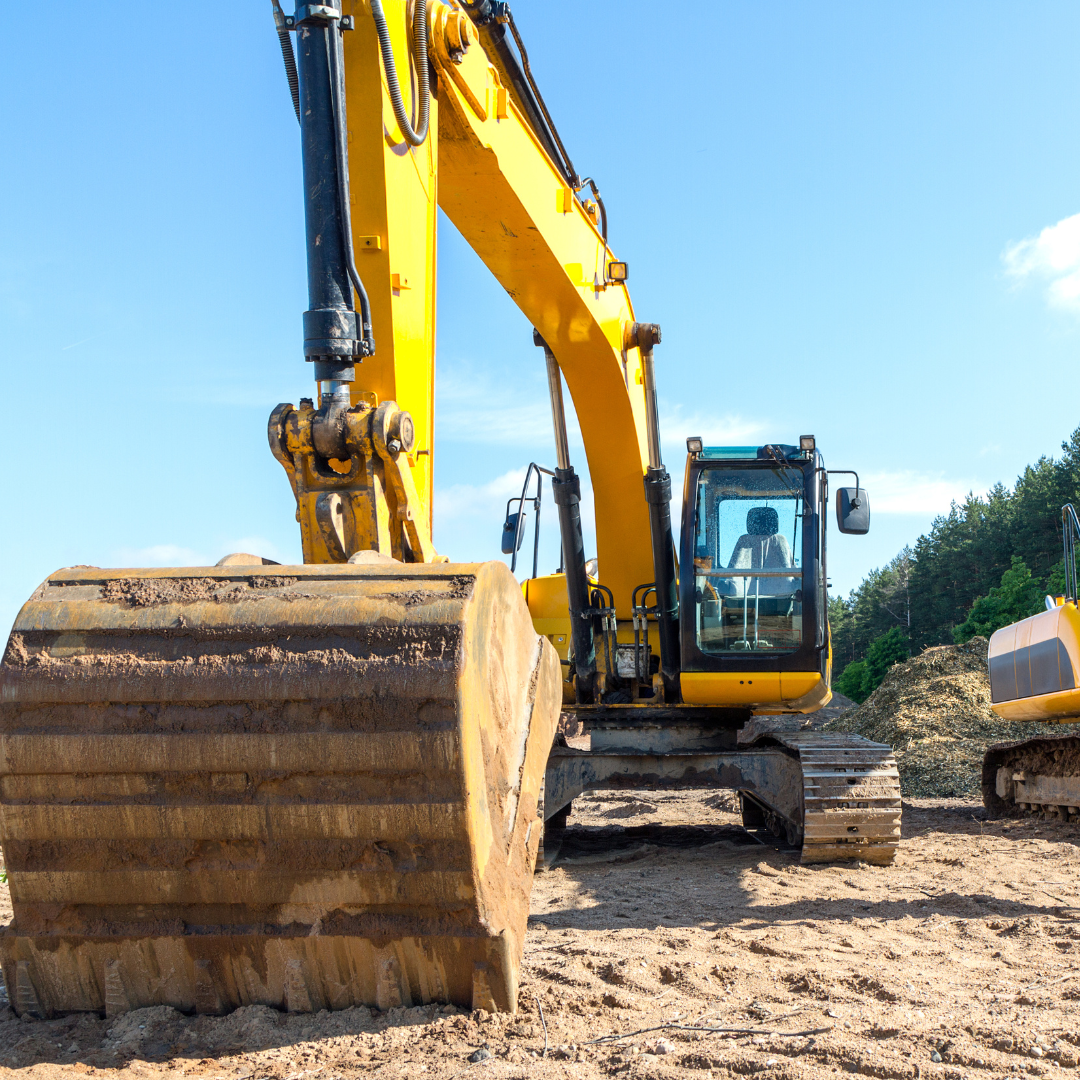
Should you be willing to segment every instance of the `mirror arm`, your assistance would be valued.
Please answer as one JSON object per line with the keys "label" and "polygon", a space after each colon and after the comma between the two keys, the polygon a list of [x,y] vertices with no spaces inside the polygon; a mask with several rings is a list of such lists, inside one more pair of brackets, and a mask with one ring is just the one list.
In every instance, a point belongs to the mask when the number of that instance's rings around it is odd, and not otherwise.
{"label": "mirror arm", "polygon": [[852,501],[851,505],[853,509],[858,509],[860,505],[859,497],[860,485],[858,474],[853,470],[824,470],[827,475],[839,474],[846,475],[851,475],[855,477],[856,483],[856,492],[855,497]]}

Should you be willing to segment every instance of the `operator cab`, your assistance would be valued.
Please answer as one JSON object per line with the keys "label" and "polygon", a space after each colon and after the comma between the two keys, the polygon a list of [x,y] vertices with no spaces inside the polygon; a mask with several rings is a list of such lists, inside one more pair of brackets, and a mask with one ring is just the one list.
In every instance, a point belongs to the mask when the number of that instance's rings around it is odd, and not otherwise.
{"label": "operator cab", "polygon": [[[812,437],[806,436],[798,445],[774,444],[758,447],[700,447],[700,440],[689,440],[680,561],[680,641],[683,701],[702,704],[742,702],[762,708],[816,708],[827,695],[830,657],[826,584],[826,528],[827,474]],[[868,499],[857,487],[844,505],[854,501],[868,524]],[[842,531],[867,531],[863,527],[848,528],[841,517]]]}

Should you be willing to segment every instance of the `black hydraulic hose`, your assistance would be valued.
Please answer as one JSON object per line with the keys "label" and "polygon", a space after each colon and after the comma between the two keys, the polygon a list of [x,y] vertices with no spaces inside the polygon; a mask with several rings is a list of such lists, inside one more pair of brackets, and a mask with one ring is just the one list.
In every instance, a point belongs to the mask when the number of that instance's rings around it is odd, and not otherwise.
{"label": "black hydraulic hose", "polygon": [[341,217],[345,263],[347,271],[359,300],[363,356],[374,355],[375,349],[369,297],[356,267],[352,236],[347,144],[347,120],[345,112],[343,47],[340,28],[335,24],[327,27],[326,36],[335,136],[335,150],[339,212]]}
{"label": "black hydraulic hose", "polygon": [[[490,0],[464,0],[464,6],[480,32],[481,40],[490,61],[496,68],[519,108],[568,184],[576,192],[589,185],[600,209],[602,237],[607,248],[608,234],[606,210],[597,186],[591,177],[580,178],[576,171],[532,73],[527,50],[507,3]],[[508,27],[515,43],[520,61],[520,65],[506,43],[504,27]],[[607,284],[607,254],[605,250],[604,280]]]}
{"label": "black hydraulic hose", "polygon": [[571,186],[576,190],[580,190],[582,183],[571,161],[531,71],[528,55],[508,6],[505,10],[505,17],[521,58],[523,71],[551,134],[563,159],[565,174]]}
{"label": "black hydraulic hose", "polygon": [[590,188],[599,209],[601,224],[601,234],[606,250],[608,242],[608,225],[605,205],[601,196],[597,185],[591,177],[587,177],[581,180],[582,187],[587,184]]}
{"label": "black hydraulic hose", "polygon": [[503,11],[505,5],[488,0],[463,0],[464,6],[478,31],[481,45],[490,63],[496,68],[503,86],[507,88],[513,101],[540,142],[545,152],[570,185],[571,179],[567,174],[558,147],[552,137],[529,82],[522,70],[519,58],[511,47],[506,30],[506,22]]}
{"label": "black hydraulic hose", "polygon": [[274,20],[285,68],[292,101],[298,122],[300,121],[300,105],[299,82],[291,36],[285,25],[285,17],[278,0],[272,0],[274,12]]}
{"label": "black hydraulic hose", "polygon": [[404,104],[386,20],[380,0],[371,0],[371,9],[377,31],[388,89],[396,120],[407,142],[413,146],[419,146],[425,141],[429,123],[429,103],[430,97],[428,51],[428,29],[426,0],[415,0],[413,33],[416,53],[416,65],[418,88],[418,124],[414,130]]}
{"label": "black hydraulic hose", "polygon": [[604,248],[603,259],[603,281],[605,285],[609,282],[608,265],[608,223],[605,205],[601,196],[597,185],[592,177],[585,177],[580,182],[582,187],[588,184],[599,209],[601,234]]}
{"label": "black hydraulic hose", "polygon": [[679,700],[679,643],[677,579],[670,514],[671,484],[668,472],[662,467],[648,467],[644,481],[645,493],[648,507],[655,579],[656,613],[658,622],[661,672],[666,701],[674,702]]}

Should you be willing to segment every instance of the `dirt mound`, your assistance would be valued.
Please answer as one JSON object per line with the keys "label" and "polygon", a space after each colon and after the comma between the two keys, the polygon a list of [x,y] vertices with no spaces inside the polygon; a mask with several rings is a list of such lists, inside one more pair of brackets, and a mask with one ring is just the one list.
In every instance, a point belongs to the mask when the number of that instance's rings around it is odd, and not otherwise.
{"label": "dirt mound", "polygon": [[[364,1080],[710,1080],[960,1079],[1077,1080],[1080,1061],[1080,927],[1075,919],[1080,865],[1076,826],[1056,820],[973,820],[975,801],[914,799],[905,807],[902,857],[889,869],[847,863],[801,866],[796,853],[755,840],[738,827],[739,815],[717,807],[715,789],[647,792],[592,791],[574,800],[563,859],[534,879],[516,1016],[429,1006],[290,1013],[260,1005],[242,1007],[225,1016],[187,1016],[161,1005],[105,1019],[95,1012],[18,1019],[0,998],[0,1071],[4,1080]],[[614,825],[603,812],[635,798],[657,809]],[[0,932],[12,917],[7,888],[0,883]]]}
{"label": "dirt mound", "polygon": [[856,703],[851,699],[840,693],[834,688],[831,699],[828,705],[811,714],[807,718],[810,722],[810,726],[816,729],[822,727],[830,721],[857,707]]}
{"label": "dirt mound", "polygon": [[1036,734],[1062,733],[1059,725],[1014,723],[1001,720],[991,711],[987,661],[988,641],[977,636],[963,645],[933,647],[888,671],[880,687],[862,705],[827,723],[824,729],[854,733],[891,745],[896,751],[903,795],[911,797],[980,797],[981,788],[981,763],[986,747],[992,743],[1026,738]]}

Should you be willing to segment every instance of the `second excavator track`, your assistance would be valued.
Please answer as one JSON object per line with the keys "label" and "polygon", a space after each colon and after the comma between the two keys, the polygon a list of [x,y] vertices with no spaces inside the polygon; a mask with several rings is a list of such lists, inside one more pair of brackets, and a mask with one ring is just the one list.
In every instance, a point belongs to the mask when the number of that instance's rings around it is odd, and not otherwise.
{"label": "second excavator track", "polygon": [[983,762],[982,785],[984,805],[992,815],[1015,813],[1069,821],[1080,821],[1080,735],[1043,735],[1025,740],[995,744],[987,749]]}

